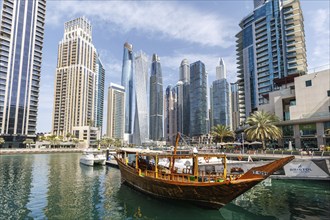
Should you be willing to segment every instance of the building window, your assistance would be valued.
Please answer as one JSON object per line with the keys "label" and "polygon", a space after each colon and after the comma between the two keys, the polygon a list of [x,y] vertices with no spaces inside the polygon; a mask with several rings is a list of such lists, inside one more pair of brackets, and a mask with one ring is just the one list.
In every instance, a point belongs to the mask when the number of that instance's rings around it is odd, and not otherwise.
{"label": "building window", "polygon": [[312,81],[311,80],[307,80],[306,82],[305,80],[306,87],[312,86]]}
{"label": "building window", "polygon": [[330,98],[330,90],[327,91],[327,96],[329,96]]}

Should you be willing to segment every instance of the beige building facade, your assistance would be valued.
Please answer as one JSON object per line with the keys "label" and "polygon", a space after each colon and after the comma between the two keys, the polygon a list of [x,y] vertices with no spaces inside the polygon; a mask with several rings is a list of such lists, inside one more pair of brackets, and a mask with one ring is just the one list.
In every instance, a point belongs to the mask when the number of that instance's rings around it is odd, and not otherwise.
{"label": "beige building facade", "polygon": [[330,132],[326,132],[330,127],[330,69],[324,70],[294,78],[294,83],[288,84],[287,83],[286,88],[282,88],[269,94],[269,104],[260,106],[258,110],[264,110],[275,114],[281,121],[279,124],[283,131],[283,140],[279,141],[279,146],[288,147],[290,141],[294,148],[319,148],[323,146],[330,146]]}
{"label": "beige building facade", "polygon": [[107,127],[107,137],[124,140],[125,120],[125,88],[122,86],[112,83],[111,83],[109,88],[108,90],[108,94]]}
{"label": "beige building facade", "polygon": [[65,23],[64,36],[58,47],[58,61],[56,70],[55,85],[55,94],[52,124],[52,133],[56,135],[60,135],[64,137],[69,133],[74,134],[79,130],[85,130],[86,126],[94,127],[95,115],[95,99],[96,95],[97,63],[98,56],[95,48],[92,42],[92,26],[86,18],[78,18]]}

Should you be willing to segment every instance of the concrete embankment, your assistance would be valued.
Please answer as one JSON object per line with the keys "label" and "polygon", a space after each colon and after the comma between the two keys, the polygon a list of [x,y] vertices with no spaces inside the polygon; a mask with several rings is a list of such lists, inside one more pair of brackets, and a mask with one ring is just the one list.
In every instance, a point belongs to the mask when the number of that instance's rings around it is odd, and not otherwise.
{"label": "concrete embankment", "polygon": [[33,148],[31,149],[0,149],[0,155],[4,155],[21,154],[40,154],[57,153],[78,153],[83,152],[83,149],[79,148]]}

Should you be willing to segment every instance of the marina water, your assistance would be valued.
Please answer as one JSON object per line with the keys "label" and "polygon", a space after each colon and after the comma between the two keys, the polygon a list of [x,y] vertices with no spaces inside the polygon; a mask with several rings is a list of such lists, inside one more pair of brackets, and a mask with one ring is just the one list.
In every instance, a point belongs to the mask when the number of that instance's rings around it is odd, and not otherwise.
{"label": "marina water", "polygon": [[201,208],[185,202],[161,200],[150,197],[121,184],[120,170],[109,167],[87,167],[79,163],[80,154],[74,153],[66,154],[37,154],[15,155],[0,155],[0,219],[158,219],[269,219],[327,219],[330,215],[330,183],[326,181],[272,180],[268,179],[245,193],[229,204],[219,210],[210,210]]}

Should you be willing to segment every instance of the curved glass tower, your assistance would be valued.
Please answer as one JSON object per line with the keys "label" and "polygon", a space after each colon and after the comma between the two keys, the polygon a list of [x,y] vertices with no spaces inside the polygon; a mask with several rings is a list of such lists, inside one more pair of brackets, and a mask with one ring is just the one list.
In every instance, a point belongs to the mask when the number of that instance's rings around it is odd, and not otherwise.
{"label": "curved glass tower", "polygon": [[141,145],[144,141],[145,143],[149,138],[149,129],[148,131],[149,126],[148,121],[149,121],[148,114],[148,58],[146,54],[141,51],[135,55],[135,75],[134,80],[135,86],[135,111],[134,126],[133,139],[133,143],[137,145]]}
{"label": "curved glass tower", "polygon": [[132,48],[133,49],[132,45],[126,42],[124,45],[123,62],[122,69],[122,73],[121,84],[125,89],[125,107],[126,105],[125,112],[125,133],[131,134],[132,133],[133,123],[133,98],[134,100],[133,93],[133,52]]}
{"label": "curved glass tower", "polygon": [[162,73],[160,61],[159,57],[155,54],[153,54],[151,70],[150,83],[150,127],[149,125],[150,131],[150,139],[156,141],[162,140],[163,136],[163,90]]}

